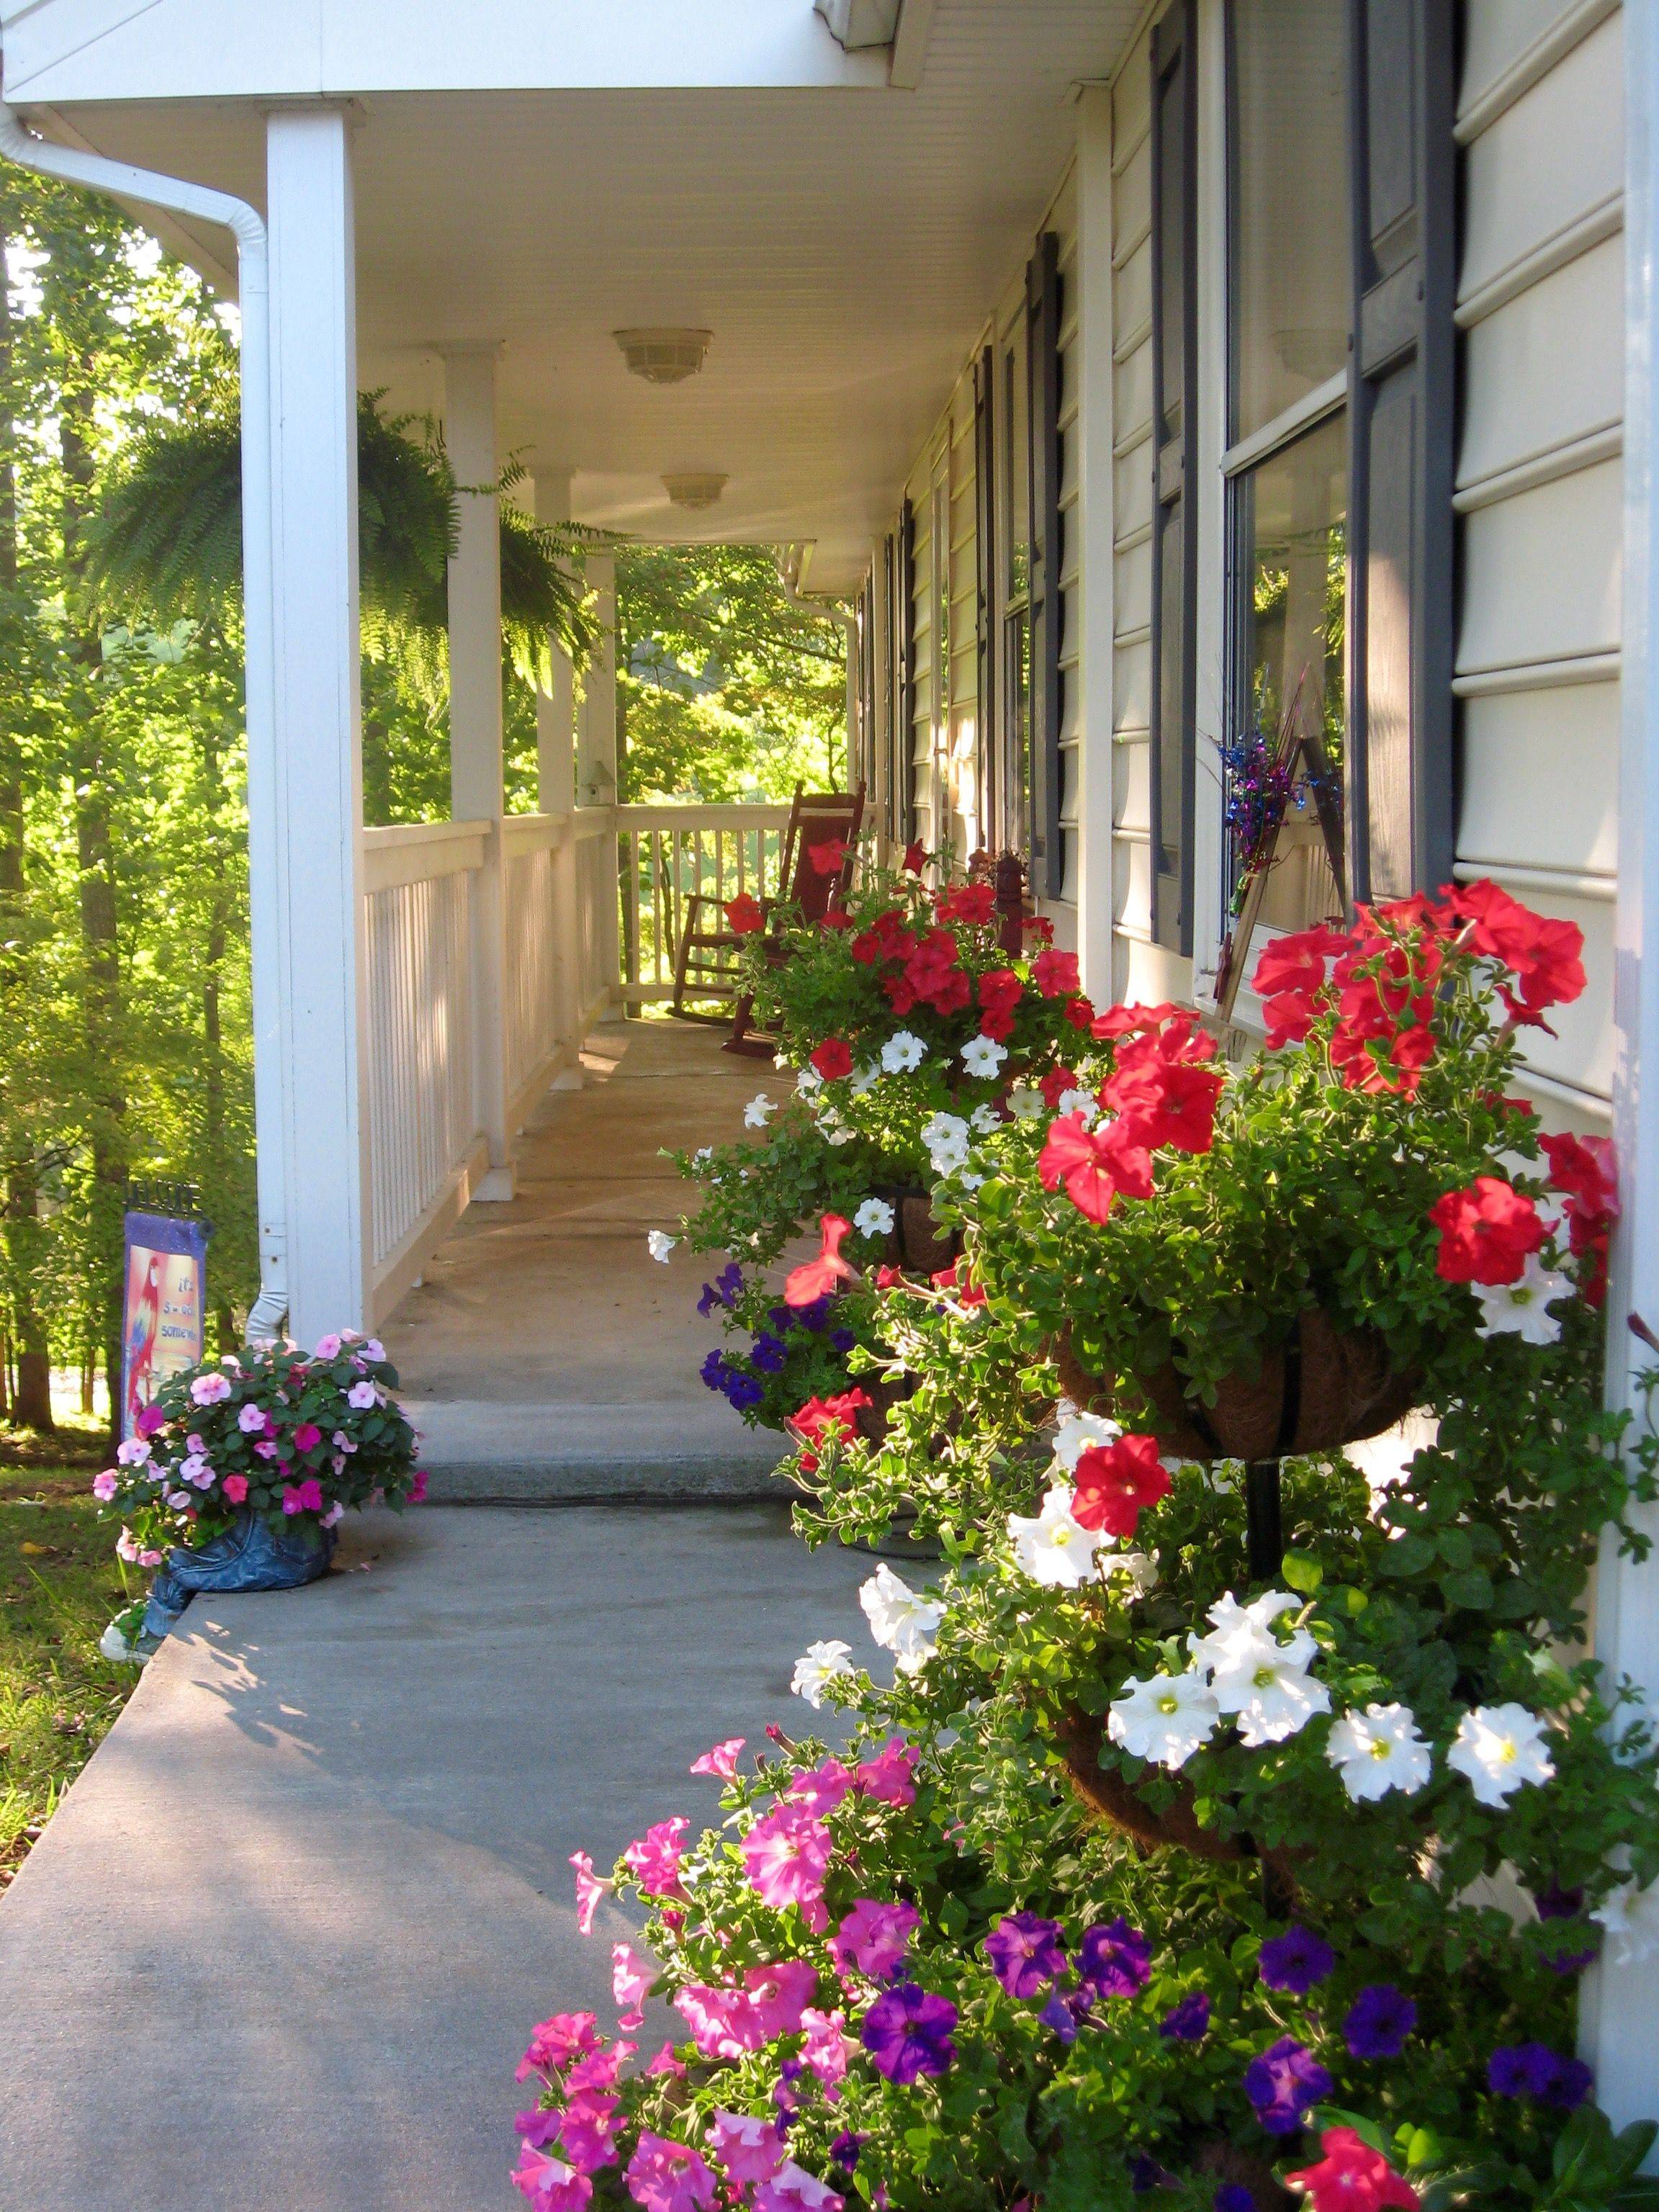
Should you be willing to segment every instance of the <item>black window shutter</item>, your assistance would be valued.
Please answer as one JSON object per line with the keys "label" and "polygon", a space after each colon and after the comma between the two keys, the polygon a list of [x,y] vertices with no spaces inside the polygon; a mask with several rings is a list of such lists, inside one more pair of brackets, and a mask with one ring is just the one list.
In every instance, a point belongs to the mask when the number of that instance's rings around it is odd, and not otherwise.
{"label": "black window shutter", "polygon": [[1193,863],[1195,787],[1197,532],[1192,488],[1197,392],[1195,137],[1196,105],[1194,0],[1177,0],[1153,30],[1152,43],[1152,270],[1154,482],[1151,631],[1151,757],[1152,930],[1156,942],[1186,956],[1193,951]]}
{"label": "black window shutter", "polygon": [[1452,671],[1454,651],[1456,173],[1455,143],[1455,12],[1440,0],[1349,0],[1354,335],[1350,370],[1350,518],[1348,605],[1349,750],[1347,772],[1351,880],[1356,899],[1392,898],[1450,879],[1454,833]]}
{"label": "black window shutter", "polygon": [[878,791],[880,809],[878,818],[890,842],[898,831],[897,732],[899,717],[901,647],[896,602],[896,533],[889,531],[883,541],[883,587],[884,609],[884,663],[880,676],[885,706],[886,742]]}
{"label": "black window shutter", "polygon": [[1058,897],[1063,891],[1064,855],[1060,824],[1060,739],[1063,712],[1060,659],[1064,605],[1060,583],[1064,559],[1059,503],[1061,458],[1059,425],[1060,295],[1057,234],[1046,232],[1040,236],[1027,272],[1027,314],[1030,515],[1031,726],[1031,884],[1037,896]]}
{"label": "black window shutter", "polygon": [[894,750],[893,803],[896,841],[908,844],[915,835],[914,749],[916,696],[915,618],[915,517],[912,502],[907,498],[902,505],[897,541],[895,635],[898,676]]}
{"label": "black window shutter", "polygon": [[1000,845],[1001,793],[996,787],[996,773],[994,601],[995,557],[995,451],[994,439],[994,352],[987,345],[975,364],[975,539],[976,560],[976,757],[981,840],[994,851]]}

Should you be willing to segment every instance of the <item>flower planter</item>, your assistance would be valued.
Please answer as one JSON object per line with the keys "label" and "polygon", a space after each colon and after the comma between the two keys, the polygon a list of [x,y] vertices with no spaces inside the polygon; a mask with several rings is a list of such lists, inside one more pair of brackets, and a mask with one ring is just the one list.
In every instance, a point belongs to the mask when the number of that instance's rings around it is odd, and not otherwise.
{"label": "flower planter", "polygon": [[[1421,1376],[1392,1368],[1384,1340],[1376,1331],[1339,1331],[1322,1309],[1310,1306],[1300,1314],[1285,1341],[1264,1350],[1257,1374],[1234,1373],[1222,1379],[1212,1406],[1187,1397],[1173,1364],[1134,1378],[1153,1407],[1153,1431],[1165,1449],[1197,1459],[1237,1458],[1249,1462],[1328,1449],[1376,1435],[1394,1426],[1416,1403]],[[1079,1362],[1064,1330],[1054,1341],[1053,1352],[1065,1392],[1083,1409],[1108,1410],[1115,1397],[1114,1378],[1091,1375]]]}
{"label": "flower planter", "polygon": [[159,1640],[172,1629],[191,1596],[198,1592],[234,1593],[295,1589],[313,1581],[327,1571],[335,1551],[335,1532],[297,1516],[293,1528],[276,1531],[262,1517],[244,1514],[227,1530],[198,1548],[174,1547],[155,1576],[144,1615],[143,1634]]}
{"label": "flower planter", "polygon": [[942,1230],[933,1215],[930,1192],[919,1186],[882,1188],[876,1194],[892,1206],[896,1217],[895,1226],[888,1239],[887,1261],[913,1273],[932,1274],[950,1267],[961,1253],[960,1233]]}

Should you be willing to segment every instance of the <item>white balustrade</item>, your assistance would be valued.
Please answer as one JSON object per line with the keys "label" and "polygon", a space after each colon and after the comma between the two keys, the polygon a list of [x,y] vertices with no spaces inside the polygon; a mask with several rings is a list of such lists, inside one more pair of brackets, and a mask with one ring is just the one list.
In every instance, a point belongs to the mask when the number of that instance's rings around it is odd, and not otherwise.
{"label": "white balustrade", "polygon": [[624,805],[615,811],[622,858],[623,994],[630,1003],[664,999],[672,994],[675,963],[690,897],[697,892],[721,904],[744,891],[758,899],[778,896],[782,842],[790,810],[785,805]]}

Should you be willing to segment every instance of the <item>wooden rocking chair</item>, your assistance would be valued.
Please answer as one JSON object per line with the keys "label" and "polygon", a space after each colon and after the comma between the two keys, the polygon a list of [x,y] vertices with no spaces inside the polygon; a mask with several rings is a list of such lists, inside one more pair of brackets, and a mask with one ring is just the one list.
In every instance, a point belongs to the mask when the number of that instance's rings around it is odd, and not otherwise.
{"label": "wooden rocking chair", "polygon": [[[865,800],[863,784],[853,793],[809,793],[797,787],[784,836],[779,875],[781,896],[760,902],[763,926],[770,932],[781,908],[790,906],[808,921],[818,921],[850,887]],[[727,923],[720,901],[712,894],[695,893],[688,899],[676,966],[673,1012],[685,1019],[724,1021],[726,1017],[693,1013],[685,1006],[686,997],[733,996],[737,961],[744,939]],[[749,1035],[750,994],[738,994],[732,1036],[726,1048],[755,1056],[769,1056],[774,1048],[768,1040]],[[816,865],[811,856],[834,842],[846,848],[839,865],[826,872]]]}

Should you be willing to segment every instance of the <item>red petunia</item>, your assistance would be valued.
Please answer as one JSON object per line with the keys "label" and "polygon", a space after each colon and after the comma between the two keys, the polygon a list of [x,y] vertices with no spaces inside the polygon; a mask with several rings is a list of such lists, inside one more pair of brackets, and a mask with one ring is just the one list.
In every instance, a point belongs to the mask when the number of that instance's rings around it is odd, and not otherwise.
{"label": "red petunia", "polygon": [[1152,1160],[1133,1116],[1113,1122],[1103,1132],[1092,1133],[1085,1128],[1080,1111],[1053,1121],[1037,1165],[1043,1187],[1050,1192],[1063,1187],[1068,1198],[1089,1220],[1103,1223],[1117,1194],[1145,1199],[1152,1192]]}
{"label": "red petunia", "polygon": [[1062,1064],[1057,1064],[1042,1078],[1039,1086],[1042,1095],[1051,1112],[1058,1112],[1060,1099],[1066,1091],[1081,1088],[1079,1076],[1076,1071]]}
{"label": "red petunia", "polygon": [[977,988],[981,1012],[981,1033],[1000,1041],[1006,1040],[1012,1031],[1024,988],[1019,976],[1013,969],[1006,968],[990,971],[980,977]]}
{"label": "red petunia", "polygon": [[920,875],[927,863],[928,856],[921,841],[918,840],[907,844],[903,856],[902,867],[906,872]]}
{"label": "red petunia", "polygon": [[1468,1188],[1445,1194],[1430,1211],[1430,1219],[1442,1234],[1437,1270],[1446,1281],[1492,1285],[1517,1282],[1525,1272],[1525,1262],[1544,1243],[1545,1229],[1534,1202],[1500,1178],[1480,1176]]}
{"label": "red petunia", "polygon": [[1093,1019],[1092,1034],[1098,1039],[1108,1040],[1157,1030],[1176,1011],[1172,1002],[1164,1002],[1154,1007],[1139,1004],[1115,1005]]}
{"label": "red petunia", "polygon": [[764,914],[757,900],[749,893],[740,893],[726,903],[723,910],[729,927],[734,934],[744,935],[759,931],[764,927]]}
{"label": "red petunia", "polygon": [[1025,918],[1022,924],[1023,931],[1043,945],[1052,945],[1054,933],[1054,921],[1048,917],[1037,915]]}
{"label": "red petunia", "polygon": [[1285,993],[1263,1002],[1267,1048],[1273,1051],[1303,1043],[1311,1031],[1318,1015],[1311,998],[1306,993]]}
{"label": "red petunia", "polygon": [[930,1280],[934,1288],[951,1293],[961,1305],[967,1308],[975,1308],[987,1304],[987,1293],[979,1285],[963,1279],[961,1261],[957,1261],[947,1268],[933,1273]]}
{"label": "red petunia", "polygon": [[914,942],[900,908],[889,908],[878,914],[869,927],[854,939],[850,948],[853,957],[862,964],[872,964],[878,959],[893,960],[905,957]]}
{"label": "red petunia", "polygon": [[843,838],[832,838],[806,848],[807,859],[817,873],[827,877],[834,875],[845,866],[850,848],[848,841]]}
{"label": "red petunia", "polygon": [[1157,1438],[1146,1435],[1125,1435],[1109,1445],[1092,1445],[1083,1449],[1077,1462],[1072,1510],[1074,1519],[1087,1530],[1103,1530],[1121,1540],[1133,1537],[1139,1512],[1160,1501],[1171,1489],[1170,1477],[1162,1464]]}
{"label": "red petunia", "polygon": [[1476,952],[1500,962],[1516,974],[1519,988],[1519,1006],[1513,994],[1503,993],[1513,1016],[1527,1020],[1554,1005],[1569,1003],[1583,994],[1586,980],[1582,958],[1583,934],[1576,924],[1534,914],[1487,878],[1457,889],[1450,902],[1454,913],[1473,925],[1470,943]]}
{"label": "red petunia", "polygon": [[1086,995],[1079,994],[1068,1000],[1062,1009],[1065,1019],[1073,1027],[1080,1031],[1091,1030],[1095,1018],[1095,1011],[1091,1002]]}
{"label": "red petunia", "polygon": [[785,1280],[784,1300],[792,1308],[806,1306],[832,1291],[837,1282],[856,1280],[856,1271],[840,1257],[840,1245],[851,1230],[851,1223],[844,1217],[826,1213],[821,1218],[821,1249],[817,1258],[793,1268]]}
{"label": "red petunia", "polygon": [[1048,1000],[1076,993],[1079,990],[1079,961],[1076,953],[1050,947],[1037,954],[1032,964],[1032,975],[1042,996]]}
{"label": "red petunia", "polygon": [[1322,2161],[1285,2175],[1286,2183],[1308,2193],[1316,2212],[1419,2212],[1421,2200],[1413,2188],[1389,2166],[1385,2157],[1365,2143],[1354,2128],[1343,2126],[1325,2130],[1321,2137]]}
{"label": "red petunia", "polygon": [[[856,1410],[872,1406],[872,1399],[860,1389],[854,1388],[822,1398],[813,1395],[789,1419],[789,1426],[808,1446],[854,1432]],[[814,1472],[818,1465],[818,1454],[811,1449],[802,1450],[799,1461],[805,1472]]]}
{"label": "red petunia", "polygon": [[902,1267],[886,1263],[878,1266],[875,1277],[876,1286],[878,1290],[884,1291],[902,1284],[905,1280]]}
{"label": "red petunia", "polygon": [[1323,926],[1289,934],[1271,942],[1260,955],[1251,987],[1264,1000],[1289,993],[1305,994],[1318,990],[1325,982],[1328,960],[1350,950],[1352,941],[1346,934]]}
{"label": "red petunia", "polygon": [[824,931],[853,929],[855,926],[854,916],[845,908],[833,903],[827,908],[820,921],[820,929]]}
{"label": "red petunia", "polygon": [[1584,1264],[1580,1271],[1583,1292],[1589,1304],[1598,1308],[1605,1299],[1607,1256],[1612,1225],[1620,1215],[1614,1146],[1610,1139],[1577,1137],[1566,1133],[1540,1137],[1540,1146],[1549,1162],[1553,1183],[1567,1196],[1566,1215],[1571,1249]]}
{"label": "red petunia", "polygon": [[947,892],[938,902],[937,913],[941,922],[979,926],[988,923],[993,919],[995,910],[995,894],[993,885],[981,883],[964,885]]}
{"label": "red petunia", "polygon": [[850,1047],[840,1037],[831,1036],[823,1040],[810,1054],[811,1065],[825,1081],[839,1079],[851,1073],[854,1063]]}
{"label": "red petunia", "polygon": [[1120,1066],[1101,1091],[1103,1103],[1136,1120],[1151,1150],[1167,1147],[1194,1154],[1206,1153],[1212,1146],[1216,1107],[1224,1085],[1224,1076],[1213,1068],[1149,1055]]}

